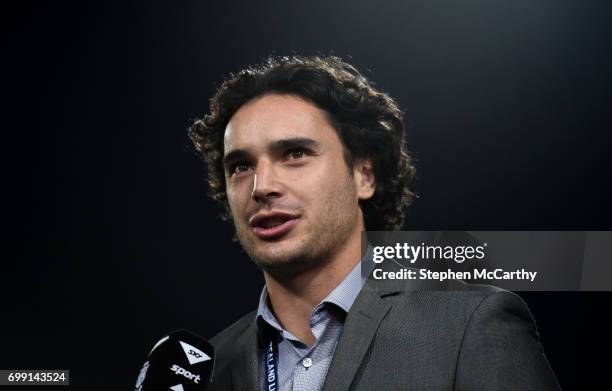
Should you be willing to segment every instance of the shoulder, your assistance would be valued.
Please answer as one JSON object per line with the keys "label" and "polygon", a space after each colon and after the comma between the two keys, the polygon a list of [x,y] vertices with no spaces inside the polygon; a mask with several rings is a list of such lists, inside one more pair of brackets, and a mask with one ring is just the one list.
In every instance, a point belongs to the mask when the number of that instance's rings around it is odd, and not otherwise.
{"label": "shoulder", "polygon": [[[424,316],[434,315],[438,312],[441,317],[451,316],[452,318],[468,320],[474,312],[490,310],[494,308],[508,308],[526,313],[531,316],[525,302],[516,294],[507,290],[491,285],[469,283],[456,279],[439,280],[431,279],[378,279],[372,274],[366,284],[374,290],[380,293],[383,297],[389,294],[396,297],[390,298],[399,308],[408,307],[411,311],[422,310]],[[402,266],[396,262],[386,262],[376,265],[375,269],[380,269],[384,272],[396,273],[404,268],[418,273],[422,270]]]}
{"label": "shoulder", "polygon": [[409,313],[424,320],[429,319],[434,322],[449,323],[457,327],[457,331],[466,327],[478,319],[479,314],[501,315],[508,312],[517,314],[526,321],[534,322],[526,303],[517,294],[495,286],[471,284],[456,280],[446,282],[445,287],[435,287],[431,289],[408,289],[397,291],[385,299],[393,303],[392,310],[404,315]]}
{"label": "shoulder", "polygon": [[448,285],[447,291],[463,297],[470,300],[474,307],[470,310],[485,310],[491,307],[497,307],[504,308],[508,307],[513,308],[527,309],[527,305],[519,295],[511,291],[491,285],[477,284],[472,284],[457,280],[452,280]]}
{"label": "shoulder", "polygon": [[[470,301],[466,308],[470,325],[474,324],[481,317],[491,316],[496,317],[505,317],[512,316],[535,326],[535,321],[525,301],[516,293],[497,287],[488,285],[470,284],[460,281],[454,281],[452,284],[457,288],[450,291],[455,292],[457,297]],[[467,292],[462,294],[459,292]]]}
{"label": "shoulder", "polygon": [[[526,304],[517,294],[495,286],[489,285],[468,283],[461,280],[451,279],[442,281],[422,279],[413,280],[409,279],[375,279],[372,275],[365,284],[377,292],[384,298],[392,302],[395,309],[400,311],[404,310],[414,313],[419,313],[423,316],[443,319],[450,318],[467,322],[474,312],[499,307],[503,308],[508,307],[528,311]],[[401,268],[392,262],[379,267],[384,271],[395,272]]]}
{"label": "shoulder", "polygon": [[[390,335],[394,335],[398,332],[410,334],[420,338],[425,334],[447,340],[458,349],[467,330],[503,326],[503,322],[491,322],[490,319],[505,320],[511,318],[535,327],[535,322],[526,304],[517,294],[492,285],[472,284],[459,280],[434,281],[430,280],[375,280],[369,279],[367,284],[381,295],[384,301],[390,304],[390,310],[383,323],[387,325]],[[387,265],[385,270],[394,270],[395,266]],[[423,330],[430,330],[426,334]]]}
{"label": "shoulder", "polygon": [[558,390],[558,382],[544,354],[534,318],[523,299],[517,294],[494,286],[466,284],[460,281],[452,281],[445,289],[429,290],[404,290],[383,298],[392,302],[388,313],[380,325],[376,349],[381,352],[372,355],[385,364],[380,369],[394,361],[404,371],[403,362],[409,362],[411,372],[424,378],[430,376],[432,359],[436,362],[436,373],[441,376],[438,380],[442,384],[455,384],[457,389],[519,389]]}

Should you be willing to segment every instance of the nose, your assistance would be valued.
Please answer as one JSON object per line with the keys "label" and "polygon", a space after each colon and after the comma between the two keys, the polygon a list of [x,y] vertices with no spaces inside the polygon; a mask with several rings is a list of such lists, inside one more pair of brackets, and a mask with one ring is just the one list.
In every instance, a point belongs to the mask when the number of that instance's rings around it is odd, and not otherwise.
{"label": "nose", "polygon": [[262,160],[257,164],[253,178],[253,183],[252,196],[253,200],[259,203],[268,201],[273,198],[277,198],[281,196],[281,185],[274,166],[272,162]]}

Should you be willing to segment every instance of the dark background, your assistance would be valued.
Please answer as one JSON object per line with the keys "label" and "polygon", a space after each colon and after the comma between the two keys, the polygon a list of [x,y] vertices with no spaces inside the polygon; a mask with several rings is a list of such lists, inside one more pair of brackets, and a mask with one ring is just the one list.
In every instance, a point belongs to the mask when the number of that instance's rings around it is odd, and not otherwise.
{"label": "dark background", "polygon": [[[407,214],[406,229],[511,230],[611,230],[610,171],[611,38],[612,5],[608,1],[392,1],[355,1],[245,2],[241,5],[218,2],[54,2],[5,5],[2,14],[3,123],[2,142],[2,271],[0,368],[71,369],[72,390],[130,389],[151,346],[166,332],[183,326],[208,338],[254,307],[262,285],[262,276],[231,240],[231,229],[217,218],[215,206],[205,197],[204,168],[187,142],[186,129],[191,120],[206,113],[208,99],[225,76],[269,54],[338,54],[354,64],[399,101],[408,119],[408,143],[416,158],[419,177],[414,187],[420,197]],[[543,292],[522,294],[535,315],[550,362],[565,389],[584,389],[607,380],[610,348],[606,315],[612,303],[610,292]]]}

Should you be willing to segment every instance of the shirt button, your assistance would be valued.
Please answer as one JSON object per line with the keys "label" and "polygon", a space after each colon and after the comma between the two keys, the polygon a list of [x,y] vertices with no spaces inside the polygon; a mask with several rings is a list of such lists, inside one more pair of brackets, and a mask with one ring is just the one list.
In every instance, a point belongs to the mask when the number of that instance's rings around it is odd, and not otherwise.
{"label": "shirt button", "polygon": [[308,368],[312,366],[312,359],[310,358],[305,358],[302,362],[303,366],[306,368]]}

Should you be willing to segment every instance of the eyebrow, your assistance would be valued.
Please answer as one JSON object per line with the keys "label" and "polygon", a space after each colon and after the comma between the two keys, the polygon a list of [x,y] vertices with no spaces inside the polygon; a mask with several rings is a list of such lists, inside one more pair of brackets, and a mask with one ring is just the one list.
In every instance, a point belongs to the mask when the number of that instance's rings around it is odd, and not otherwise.
{"label": "eyebrow", "polygon": [[[307,148],[316,149],[320,147],[320,143],[317,141],[309,138],[298,137],[286,139],[276,140],[268,144],[267,149],[274,152],[296,148]],[[223,164],[226,166],[233,161],[252,158],[252,154],[243,149],[234,149],[223,156]]]}
{"label": "eyebrow", "polygon": [[239,160],[245,160],[249,158],[251,158],[252,155],[245,150],[241,149],[235,149],[228,153],[223,157],[223,166],[227,166],[232,162]]}
{"label": "eyebrow", "polygon": [[309,138],[299,138],[294,138],[277,140],[269,144],[268,148],[273,151],[282,150],[301,147],[306,148],[306,147],[315,149],[321,146],[319,142]]}

